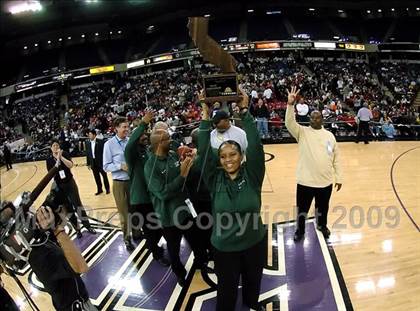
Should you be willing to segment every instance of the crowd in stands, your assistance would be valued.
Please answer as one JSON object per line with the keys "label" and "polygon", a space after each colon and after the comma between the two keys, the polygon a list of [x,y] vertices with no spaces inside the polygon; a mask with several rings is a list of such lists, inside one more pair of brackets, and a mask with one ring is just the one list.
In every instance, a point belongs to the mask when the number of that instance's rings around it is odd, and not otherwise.
{"label": "crowd in stands", "polygon": [[[419,115],[412,104],[420,85],[420,65],[392,63],[374,67],[365,62],[355,61],[295,60],[292,55],[287,58],[280,58],[272,54],[245,54],[237,56],[239,80],[252,99],[251,111],[259,122],[260,133],[263,138],[281,138],[287,98],[286,89],[295,84],[301,90],[297,105],[299,122],[308,122],[310,111],[317,110],[321,111],[328,126],[336,135],[341,135],[343,131],[355,133],[357,125],[355,119],[358,109],[367,103],[373,114],[373,121],[378,122],[372,127],[373,135],[386,133],[381,128],[394,124],[398,134],[409,133],[398,128],[397,124],[420,124]],[[156,111],[156,121],[165,121],[172,127],[197,123],[200,118],[200,106],[198,102],[198,94],[201,88],[201,75],[217,72],[211,65],[199,64],[195,68],[183,69],[151,73],[140,76],[126,76],[110,83],[94,83],[88,87],[75,89],[68,96],[68,108],[64,115],[60,115],[56,96],[50,95],[35,99],[31,98],[18,103],[10,103],[0,121],[1,143],[21,137],[15,131],[14,126],[21,123],[23,132],[30,137],[31,148],[34,141],[37,149],[54,137],[60,138],[63,142],[67,142],[70,150],[80,151],[83,147],[81,138],[86,136],[86,130],[94,128],[105,136],[113,132],[111,120],[118,115],[124,115],[131,121],[142,115],[147,107]],[[221,103],[219,108],[228,110],[233,118],[238,111],[234,104]]]}

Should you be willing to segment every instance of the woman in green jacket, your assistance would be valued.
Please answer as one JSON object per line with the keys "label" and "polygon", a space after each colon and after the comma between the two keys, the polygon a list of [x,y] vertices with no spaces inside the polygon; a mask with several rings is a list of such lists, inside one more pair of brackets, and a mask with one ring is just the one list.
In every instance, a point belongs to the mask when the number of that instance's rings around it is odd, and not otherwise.
{"label": "woman in green jacket", "polygon": [[209,107],[203,103],[202,120],[200,125],[198,153],[202,166],[202,176],[211,194],[214,223],[211,239],[214,250],[215,271],[218,279],[217,292],[217,310],[234,310],[236,301],[240,276],[242,280],[242,295],[244,304],[255,310],[260,310],[258,300],[263,269],[266,262],[267,250],[266,229],[262,222],[260,214],[261,206],[261,192],[265,171],[264,150],[253,118],[248,111],[248,96],[242,91],[241,115],[248,142],[248,147],[246,153],[246,162],[243,161],[244,156],[238,143],[234,141],[226,141],[218,148],[218,157],[211,152],[210,141],[211,122],[209,118]]}

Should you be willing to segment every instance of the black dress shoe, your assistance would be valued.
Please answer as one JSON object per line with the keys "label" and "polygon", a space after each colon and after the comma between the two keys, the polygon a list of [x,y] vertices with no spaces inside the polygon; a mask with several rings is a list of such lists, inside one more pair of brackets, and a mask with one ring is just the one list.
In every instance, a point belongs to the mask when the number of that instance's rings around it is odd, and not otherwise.
{"label": "black dress shoe", "polygon": [[82,234],[81,230],[77,230],[77,237],[78,239],[82,238],[83,235]]}
{"label": "black dress shoe", "polygon": [[130,251],[128,252],[134,251],[135,247],[132,243],[130,239],[129,241],[128,239],[124,241],[127,251]]}
{"label": "black dress shoe", "polygon": [[138,241],[142,240],[144,237],[143,233],[140,231],[136,231],[134,232],[133,232],[132,236],[133,240]]}
{"label": "black dress shoe", "polygon": [[94,228],[90,227],[88,227],[86,228],[88,232],[92,234],[96,234],[97,232]]}
{"label": "black dress shoe", "polygon": [[327,239],[328,239],[331,233],[329,229],[325,226],[326,227],[317,226],[317,230],[321,231],[321,232],[326,240]]}
{"label": "black dress shoe", "polygon": [[208,265],[204,265],[198,268],[204,273],[210,274],[214,274],[215,272],[216,271],[212,268],[207,266]]}
{"label": "black dress shoe", "polygon": [[96,192],[95,195],[99,195],[103,193],[102,189],[101,191]]}
{"label": "black dress shoe", "polygon": [[110,190],[106,190],[106,194],[110,194]]}
{"label": "black dress shoe", "polygon": [[293,238],[295,242],[297,242],[301,241],[304,237],[304,233],[303,233],[296,231],[294,235],[294,238]]}
{"label": "black dress shoe", "polygon": [[165,267],[169,267],[170,265],[170,264],[169,260],[162,256],[162,257],[156,259],[156,260],[161,266]]}
{"label": "black dress shoe", "polygon": [[182,287],[184,287],[186,285],[186,281],[184,276],[177,276],[177,283]]}

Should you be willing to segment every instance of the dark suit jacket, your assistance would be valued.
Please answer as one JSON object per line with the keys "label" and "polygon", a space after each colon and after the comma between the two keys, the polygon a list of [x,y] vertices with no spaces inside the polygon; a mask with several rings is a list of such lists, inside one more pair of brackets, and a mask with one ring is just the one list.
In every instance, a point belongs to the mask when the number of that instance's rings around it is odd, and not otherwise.
{"label": "dark suit jacket", "polygon": [[94,166],[98,168],[102,169],[103,165],[103,159],[104,141],[100,139],[96,139],[95,150],[95,158],[93,158],[91,144],[90,140],[88,139],[85,144],[86,146],[86,151],[87,165],[92,167]]}

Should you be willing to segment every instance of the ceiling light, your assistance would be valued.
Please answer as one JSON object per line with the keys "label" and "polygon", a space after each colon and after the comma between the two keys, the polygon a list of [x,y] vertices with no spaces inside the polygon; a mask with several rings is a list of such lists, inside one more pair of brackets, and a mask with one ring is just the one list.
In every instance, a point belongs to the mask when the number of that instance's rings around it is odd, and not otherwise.
{"label": "ceiling light", "polygon": [[119,29],[118,34],[121,34],[123,32],[120,30]]}
{"label": "ceiling light", "polygon": [[248,9],[248,13],[253,13],[254,11],[254,9]]}
{"label": "ceiling light", "polygon": [[114,33],[111,31],[108,33],[111,35]]}
{"label": "ceiling light", "polygon": [[34,46],[37,47],[38,47],[38,43],[35,43]]}
{"label": "ceiling light", "polygon": [[96,31],[95,36],[99,36],[99,32],[98,34]]}
{"label": "ceiling light", "polygon": [[344,13],[344,11],[340,9],[339,8],[338,13]]}
{"label": "ceiling light", "polygon": [[85,38],[85,34],[82,34],[81,37],[84,38]]}
{"label": "ceiling light", "polygon": [[376,10],[380,13],[383,11],[380,9]]}
{"label": "ceiling light", "polygon": [[418,11],[420,11],[420,8],[418,7],[415,9]]}
{"label": "ceiling light", "polygon": [[51,44],[51,40],[48,40],[48,44]]}
{"label": "ceiling light", "polygon": [[61,42],[62,40],[62,38],[60,38],[57,40]]}
{"label": "ceiling light", "polygon": [[340,38],[341,37],[337,36],[332,37],[337,40],[340,39]]}
{"label": "ceiling light", "polygon": [[24,46],[25,51],[27,49],[29,48],[26,46]]}
{"label": "ceiling light", "polygon": [[208,18],[208,17],[212,16],[209,14],[205,14],[204,17]]}
{"label": "ceiling light", "polygon": [[391,8],[391,11],[394,12],[396,10],[393,8]]}
{"label": "ceiling light", "polygon": [[71,40],[71,36],[68,36],[68,40]]}
{"label": "ceiling light", "polygon": [[365,11],[369,14],[372,12],[369,10]]}
{"label": "ceiling light", "polygon": [[309,11],[315,11],[315,8],[309,8]]}
{"label": "ceiling light", "polygon": [[40,11],[42,10],[42,6],[39,1],[37,1],[31,0],[33,1],[28,1],[12,6],[9,8],[9,12],[12,14],[16,14],[26,12],[31,12],[29,11],[35,12]]}

